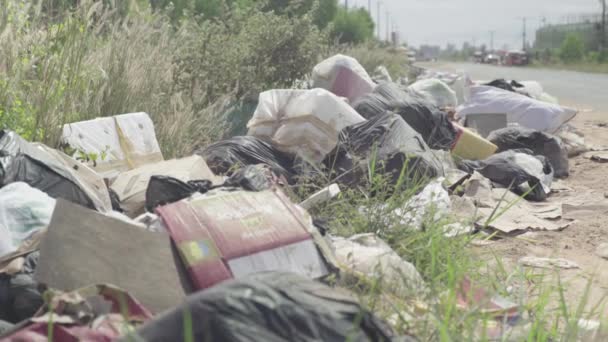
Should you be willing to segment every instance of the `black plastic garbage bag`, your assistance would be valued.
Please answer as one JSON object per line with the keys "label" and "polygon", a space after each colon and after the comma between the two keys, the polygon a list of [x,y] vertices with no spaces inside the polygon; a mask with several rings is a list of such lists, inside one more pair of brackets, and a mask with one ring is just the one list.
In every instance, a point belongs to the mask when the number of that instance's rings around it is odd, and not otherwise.
{"label": "black plastic garbage bag", "polygon": [[510,150],[496,154],[482,161],[476,161],[464,160],[460,161],[458,167],[465,172],[472,173],[476,171],[494,182],[506,187],[510,187],[512,191],[520,195],[526,195],[525,198],[534,201],[542,201],[546,199],[550,191],[551,184],[553,179],[553,170],[551,165],[545,157],[536,155],[530,150],[520,149],[518,150]]}
{"label": "black plastic garbage bag", "polygon": [[397,182],[403,169],[405,179],[415,181],[425,178],[429,179],[443,175],[443,169],[441,164],[435,157],[420,135],[409,126],[400,116],[390,112],[385,114],[376,116],[367,121],[344,128],[340,133],[338,145],[328,156],[324,161],[325,166],[337,174],[336,181],[346,185],[355,185],[368,178],[367,173],[370,168],[370,164],[374,163],[374,169],[378,172],[389,175],[393,183]]}
{"label": "black plastic garbage bag", "polygon": [[522,94],[515,89],[517,88],[524,88],[524,85],[513,80],[509,82],[504,79],[497,79],[482,85],[490,86],[512,92],[516,92]]}
{"label": "black plastic garbage bag", "polygon": [[46,193],[51,197],[56,198],[61,198],[94,210],[96,209],[93,200],[77,185],[77,181],[66,168],[50,158],[47,154],[25,140],[13,131],[0,131],[0,187],[15,182],[23,182]]}
{"label": "black plastic garbage bag", "polygon": [[37,282],[32,278],[38,261],[39,252],[33,252],[26,256],[23,268],[20,272],[14,275],[0,274],[0,320],[6,321],[12,323],[17,323],[21,321],[32,317],[43,304],[43,299],[38,287]]}
{"label": "black plastic garbage bag", "polygon": [[268,272],[254,274],[238,280],[231,280],[188,297],[186,303],[160,316],[137,330],[136,336],[125,336],[122,341],[145,341],[149,342],[186,341],[189,333],[192,340],[199,342],[209,341],[236,342],[263,341],[267,342],[280,341],[389,341],[395,336],[388,326],[346,294],[323,284],[291,273]]}
{"label": "black plastic garbage bag", "polygon": [[390,108],[393,103],[403,100],[406,96],[405,91],[396,84],[391,82],[386,82],[377,85],[373,92],[359,99],[353,104],[353,108],[362,116],[367,119],[370,119],[378,115],[386,113]]}
{"label": "black plastic garbage bag", "polygon": [[153,212],[156,207],[176,202],[188,197],[197,192],[204,193],[213,187],[211,180],[199,180],[184,182],[175,178],[167,176],[151,176],[146,192],[146,211]]}
{"label": "black plastic garbage bag", "polygon": [[392,105],[392,110],[399,115],[415,130],[420,133],[429,147],[433,149],[450,150],[454,144],[457,136],[457,133],[447,114],[436,107],[427,103],[419,97],[411,97],[410,99],[398,102]]}
{"label": "black plastic garbage bag", "polygon": [[457,133],[450,121],[447,114],[423,97],[415,93],[402,89],[394,83],[384,83],[377,86],[372,94],[367,95],[354,104],[354,108],[363,116],[368,119],[372,118],[378,115],[391,111],[401,116],[416,132],[420,133],[429,147],[433,149],[439,149],[448,150],[452,147],[457,136]]}
{"label": "black plastic garbage bag", "polygon": [[256,137],[250,136],[238,136],[215,143],[195,153],[203,157],[212,171],[217,174],[230,174],[240,168],[249,165],[264,164],[269,165],[275,174],[284,176],[287,180],[291,182],[295,174],[293,169],[294,165],[294,156],[278,150],[268,143]]}
{"label": "black plastic garbage bag", "polygon": [[554,176],[557,178],[564,178],[569,176],[569,165],[568,154],[566,149],[560,138],[540,131],[522,127],[508,127],[494,131],[488,136],[488,140],[498,146],[498,152],[522,148],[532,150],[534,154],[546,157],[551,164],[554,170]]}

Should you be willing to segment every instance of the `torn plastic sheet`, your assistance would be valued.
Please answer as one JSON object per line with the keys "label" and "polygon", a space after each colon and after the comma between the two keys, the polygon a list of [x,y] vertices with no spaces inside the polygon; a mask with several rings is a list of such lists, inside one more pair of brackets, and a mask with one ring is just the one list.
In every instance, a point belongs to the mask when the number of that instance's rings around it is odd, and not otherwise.
{"label": "torn plastic sheet", "polygon": [[459,205],[459,217],[469,217],[480,228],[486,228],[496,230],[506,234],[522,233],[529,230],[558,231],[566,228],[572,223],[562,219],[562,213],[561,204],[528,202],[505,188],[493,188],[491,181],[478,173],[474,173],[472,177],[463,184],[464,194],[463,199],[470,198],[475,206]]}
{"label": "torn plastic sheet", "polygon": [[13,131],[0,131],[0,186],[21,181],[46,193],[52,198],[62,198],[89,208],[101,211],[112,210],[109,193],[103,179],[86,166],[59,151],[50,148],[44,145],[35,143],[29,143]]}
{"label": "torn plastic sheet", "polygon": [[416,294],[424,290],[425,285],[421,276],[415,267],[410,263],[404,260],[382,240],[374,234],[360,234],[352,236],[348,238],[336,237],[332,237],[332,244],[335,250],[338,262],[349,270],[360,273],[368,277],[381,279],[383,283],[383,288],[388,285],[388,289],[399,295]]}

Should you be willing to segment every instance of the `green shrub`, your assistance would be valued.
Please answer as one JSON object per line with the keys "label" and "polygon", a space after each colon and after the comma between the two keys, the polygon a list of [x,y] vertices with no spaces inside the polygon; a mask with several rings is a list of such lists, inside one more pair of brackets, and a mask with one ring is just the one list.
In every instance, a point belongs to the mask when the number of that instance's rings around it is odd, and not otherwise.
{"label": "green shrub", "polygon": [[567,36],[561,46],[559,54],[561,60],[566,63],[571,63],[579,61],[583,59],[585,51],[584,44],[581,38],[577,35],[573,33],[567,34]]}
{"label": "green shrub", "polygon": [[368,12],[364,9],[347,10],[344,8],[340,8],[333,22],[333,28],[332,33],[334,38],[340,43],[353,43],[355,44],[364,42],[373,38],[374,34],[374,23]]}
{"label": "green shrub", "polygon": [[50,20],[37,1],[8,0],[0,15],[0,127],[14,130],[28,138],[57,146],[61,124],[102,116],[141,111],[149,113],[155,123],[157,136],[166,158],[191,153],[193,149],[221,138],[228,133],[232,123],[224,118],[224,114],[234,103],[246,98],[257,98],[257,92],[276,87],[287,87],[310,71],[321,55],[328,50],[328,37],[311,24],[312,16],[290,17],[257,10],[236,8],[222,15],[222,21],[186,17],[177,25],[166,12],[143,6],[133,6],[127,16],[117,15],[116,9],[100,1],[82,1],[80,5]]}

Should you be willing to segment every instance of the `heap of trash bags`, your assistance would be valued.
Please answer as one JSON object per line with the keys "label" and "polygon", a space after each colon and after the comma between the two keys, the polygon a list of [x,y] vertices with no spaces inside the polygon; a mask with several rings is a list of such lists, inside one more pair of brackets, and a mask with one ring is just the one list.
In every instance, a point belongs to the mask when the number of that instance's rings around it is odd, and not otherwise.
{"label": "heap of trash bags", "polygon": [[[475,84],[465,75],[437,78],[427,71],[412,85],[393,83],[385,68],[374,82],[357,60],[338,54],[314,67],[309,89],[275,89],[260,93],[258,104],[247,125],[247,135],[231,137],[205,147],[179,159],[165,160],[155,135],[154,124],[147,113],[130,113],[63,125],[60,149],[26,141],[12,130],[0,131],[0,332],[2,341],[44,339],[52,327],[54,341],[131,339],[153,341],[185,340],[210,341],[289,340],[328,340],[387,341],[397,337],[388,324],[358,304],[352,295],[324,281],[336,275],[386,276],[392,292],[423,291],[424,281],[414,266],[401,258],[374,233],[344,237],[330,235],[308,211],[336,196],[342,190],[367,184],[372,169],[394,184],[405,181],[427,184],[407,205],[415,210],[395,213],[405,225],[418,230],[430,202],[440,207],[439,215],[455,213],[463,220],[445,233],[450,236],[485,229],[515,232],[555,223],[521,203],[514,209],[530,218],[511,225],[508,217],[488,226],[489,208],[501,204],[497,192],[542,203],[550,194],[553,178],[569,177],[568,157],[585,148],[566,125],[577,112],[561,106],[536,83],[499,80]],[[293,203],[284,188],[309,180],[321,172],[332,184],[299,203]]]}

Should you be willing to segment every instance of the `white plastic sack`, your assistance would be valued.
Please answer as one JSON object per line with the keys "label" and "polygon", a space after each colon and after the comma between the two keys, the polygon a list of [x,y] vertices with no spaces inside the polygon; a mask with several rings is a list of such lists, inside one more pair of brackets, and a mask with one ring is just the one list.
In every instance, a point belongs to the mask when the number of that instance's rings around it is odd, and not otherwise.
{"label": "white plastic sack", "polygon": [[524,88],[515,88],[518,93],[526,94],[535,99],[541,101],[554,104],[558,104],[558,100],[554,97],[545,92],[539,82],[533,81],[522,81],[518,83],[523,84]]}
{"label": "white plastic sack", "polygon": [[5,186],[0,189],[0,257],[15,251],[21,244],[25,240],[38,231],[47,227],[51,219],[55,205],[55,200],[40,190],[31,187],[27,184],[22,182],[16,182]]}
{"label": "white plastic sack", "polygon": [[372,92],[375,86],[375,84],[366,71],[356,59],[344,55],[338,54],[323,61],[314,67],[312,74],[313,88],[322,88],[327,90],[338,96],[347,98],[353,104],[357,99]]}
{"label": "white plastic sack", "polygon": [[147,113],[131,113],[108,117],[98,118],[91,120],[63,125],[62,141],[76,150],[74,157],[80,152],[97,155],[97,160],[89,164],[95,171],[107,178],[113,178],[121,172],[129,170],[145,164],[162,161],[163,157],[157,140],[153,123]]}
{"label": "white plastic sack", "polygon": [[268,140],[281,151],[299,154],[314,161],[319,162],[336,146],[339,134],[343,128],[365,120],[348,104],[333,94],[323,89],[315,89],[311,90],[273,90],[260,93],[258,106],[252,118],[247,125],[248,129],[248,134]]}
{"label": "white plastic sack", "polygon": [[461,119],[465,119],[467,114],[482,114],[503,113],[507,113],[507,118],[510,123],[517,123],[525,127],[550,133],[554,133],[564,124],[576,116],[577,112],[576,110],[540,101],[515,93],[489,86],[474,86],[470,88],[471,95],[470,100],[458,107],[457,112]]}
{"label": "white plastic sack", "polygon": [[335,251],[336,258],[339,263],[352,270],[363,274],[368,277],[379,278],[383,280],[383,284],[396,293],[401,294],[414,291],[418,291],[424,288],[424,281],[415,267],[410,263],[404,260],[382,240],[374,234],[358,234],[347,239],[340,237],[332,237],[332,241]]}
{"label": "white plastic sack", "polygon": [[396,209],[396,213],[401,219],[401,224],[421,229],[425,220],[430,219],[435,222],[439,221],[449,215],[451,208],[451,201],[448,193],[443,184],[444,178],[438,178],[430,183],[418,194],[407,201],[402,209]]}
{"label": "white plastic sack", "polygon": [[444,82],[438,79],[425,79],[416,82],[409,87],[411,89],[423,96],[440,108],[449,107],[456,107],[458,104],[458,100],[455,92]]}

